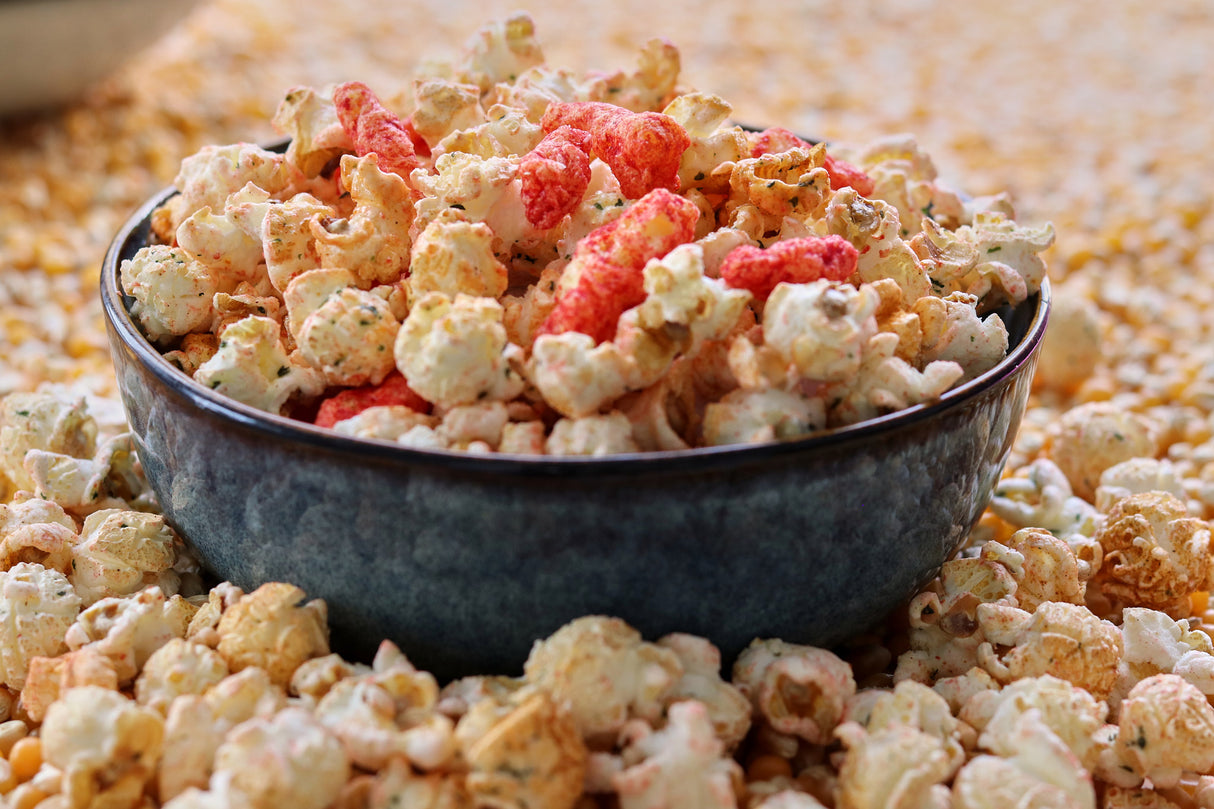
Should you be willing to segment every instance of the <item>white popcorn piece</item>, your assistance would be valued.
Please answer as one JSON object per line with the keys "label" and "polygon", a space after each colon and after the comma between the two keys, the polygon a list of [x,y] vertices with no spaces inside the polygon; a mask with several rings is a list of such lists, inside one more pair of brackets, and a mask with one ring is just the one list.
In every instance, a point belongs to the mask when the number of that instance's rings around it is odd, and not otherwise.
{"label": "white popcorn piece", "polygon": [[188,641],[182,638],[172,638],[148,657],[134,684],[135,701],[166,716],[172,702],[180,695],[204,695],[208,689],[224,680],[229,674],[228,666],[218,654],[206,646]]}
{"label": "white popcorn piece", "polygon": [[703,426],[704,443],[710,446],[741,443],[756,443],[788,439],[806,435],[827,426],[826,404],[821,398],[810,398],[800,393],[778,389],[754,390],[739,389],[708,405],[705,410]]}
{"label": "white popcorn piece", "polygon": [[272,122],[277,131],[290,139],[285,156],[287,161],[308,177],[315,177],[340,155],[353,150],[353,145],[338,118],[331,94],[322,94],[309,87],[297,86],[289,89],[275,111]]}
{"label": "white popcorn piece", "polygon": [[1104,561],[1095,579],[1103,593],[1129,605],[1151,607],[1178,618],[1187,616],[1191,608],[1188,596],[1193,592],[1206,589],[1214,574],[1210,555],[1211,535],[1209,525],[1203,520],[1189,516],[1184,502],[1165,492],[1148,492],[1127,497],[1116,503],[1095,538],[1104,550]]}
{"label": "white popcorn piece", "polygon": [[1175,674],[1157,674],[1143,680],[1133,687],[1120,706],[1116,751],[1119,762],[1130,769],[1138,779],[1149,779],[1155,787],[1175,787],[1185,772],[1206,773],[1214,766],[1214,708],[1197,688]]}
{"label": "white popcorn piece", "polygon": [[350,775],[350,764],[339,742],[306,710],[290,706],[267,718],[253,718],[235,727],[228,735],[215,753],[215,770],[228,776],[231,791],[238,795],[253,809],[266,809],[286,805],[304,809],[324,809],[335,799]]}
{"label": "white popcorn piece", "polygon": [[493,253],[495,234],[484,222],[468,222],[446,214],[431,221],[417,237],[412,246],[408,287],[410,299],[416,301],[429,292],[440,292],[450,297],[460,293],[478,297],[498,298],[506,291],[508,284],[508,269]]}
{"label": "white popcorn piece", "polygon": [[950,361],[958,363],[964,372],[959,382],[968,381],[991,369],[1001,361],[1007,353],[1008,335],[1005,325],[996,313],[979,318],[977,311],[978,298],[964,293],[954,293],[944,298],[928,296],[916,302],[914,309],[919,316],[923,332],[922,351],[919,362]]}
{"label": "white popcorn piece", "polygon": [[907,408],[912,405],[932,402],[949,390],[964,374],[962,367],[953,361],[936,361],[928,363],[921,371],[895,356],[898,343],[897,334],[882,332],[871,337],[865,345],[858,375],[850,381],[840,402],[832,411],[832,417],[844,423],[852,423]]}
{"label": "white popcorn piece", "polygon": [[502,308],[495,300],[458,295],[453,300],[440,293],[430,293],[417,302],[399,330],[394,347],[395,363],[412,388],[426,400],[445,408],[487,400],[509,401],[523,391],[524,381],[517,367],[522,362],[522,350],[508,342],[502,322]]}
{"label": "white popcorn piece", "polygon": [[397,405],[393,406],[377,406],[365,409],[356,415],[333,424],[333,430],[342,434],[355,437],[416,444],[417,435],[412,432],[418,428],[435,433],[435,442],[441,442],[436,430],[440,423],[440,418],[434,416],[420,413],[406,406]]}
{"label": "white popcorn piece", "polygon": [[275,684],[283,688],[289,683],[296,668],[306,660],[329,654],[327,608],[323,600],[316,599],[303,603],[306,593],[292,584],[270,582],[243,596],[224,610],[216,627],[219,639],[216,649],[232,671],[237,672],[253,665],[265,670]]}
{"label": "white popcorn piece", "polygon": [[904,303],[910,307],[919,299],[933,292],[932,280],[911,247],[902,238],[902,226],[896,206],[878,199],[869,200],[848,186],[832,194],[824,215],[828,232],[846,238],[859,252],[857,271],[863,282],[872,283],[885,278],[893,279],[901,290]]}
{"label": "white popcorn piece", "polygon": [[662,108],[668,101],[675,89],[681,66],[679,52],[674,44],[662,38],[652,38],[643,45],[638,55],[638,69],[630,73],[619,71],[604,75],[590,75],[578,92],[579,100],[606,101],[634,111],[655,111]]}
{"label": "white popcorn piece", "polygon": [[567,705],[581,734],[588,739],[612,738],[630,717],[658,721],[666,701],[684,672],[675,651],[642,640],[640,633],[619,619],[588,615],[568,623],[552,635],[534,645],[524,667],[527,680],[550,693],[558,703]]}
{"label": "white popcorn piece", "polygon": [[497,718],[461,746],[462,758],[468,763],[470,770],[465,780],[465,787],[475,803],[482,805],[507,806],[530,806],[542,809],[571,809],[582,795],[586,774],[587,751],[574,718],[558,704],[558,698],[540,689],[517,693],[512,700],[518,704],[499,709]]}
{"label": "white popcorn piece", "polygon": [[1128,607],[1123,610],[1121,627],[1124,647],[1124,653],[1119,665],[1117,687],[1113,695],[1119,700],[1135,685],[1147,677],[1162,673],[1171,673],[1180,676],[1207,695],[1214,695],[1214,646],[1209,635],[1190,626],[1188,621],[1178,621],[1159,611],[1138,607]]}
{"label": "white popcorn piece", "polygon": [[282,296],[287,312],[287,326],[292,336],[298,338],[301,327],[310,315],[323,305],[329,297],[340,292],[349,287],[356,287],[357,280],[349,270],[338,268],[322,268],[305,271],[292,278],[283,291]]}
{"label": "white popcorn piece", "polygon": [[1105,470],[1127,460],[1157,456],[1156,426],[1149,417],[1125,409],[1112,402],[1087,402],[1076,406],[1063,413],[1049,428],[1045,449],[1048,456],[1065,473],[1075,495],[1092,503],[1101,476]]}
{"label": "white popcorn piece", "polygon": [[91,458],[95,452],[98,429],[95,420],[90,416],[84,399],[69,400],[49,394],[17,392],[5,396],[0,402],[0,473],[14,484],[18,490],[33,492],[37,484],[23,466],[25,457],[30,450],[52,452],[76,458]]}
{"label": "white popcorn piece", "polygon": [[343,268],[355,275],[363,286],[396,282],[408,266],[411,243],[409,232],[414,218],[413,196],[408,184],[397,174],[380,170],[377,155],[372,153],[360,158],[346,154],[341,161],[341,178],[355,206],[348,217],[314,216],[307,219],[307,228],[313,239],[319,266]]}
{"label": "white popcorn piece", "polygon": [[733,809],[736,805],[735,788],[743,776],[739,765],[726,755],[724,745],[716,736],[706,707],[697,701],[687,700],[672,704],[668,709],[667,724],[660,730],[634,733],[622,755],[627,767],[613,776],[612,783],[618,795],[621,809],[692,809],[714,807]]}
{"label": "white popcorn piece", "polygon": [[825,382],[845,381],[859,374],[864,345],[876,331],[875,312],[878,302],[876,293],[869,284],[857,289],[848,285],[819,280],[804,284],[778,284],[768,299],[763,312],[763,343],[778,352],[780,358],[802,378]]}
{"label": "white popcorn piece", "polygon": [[[981,666],[1004,684],[1019,678],[1049,674],[1086,689],[1097,699],[1103,699],[1110,694],[1117,677],[1117,665],[1123,650],[1121,632],[1116,626],[1099,618],[1083,606],[1061,602],[1045,602],[1032,613],[1001,604],[980,604],[977,608],[978,623],[987,640],[979,649]],[[997,652],[994,647],[1008,647],[1005,652]]]}
{"label": "white popcorn piece", "polygon": [[151,586],[132,596],[103,598],[82,611],[65,633],[64,640],[72,651],[87,646],[111,659],[122,686],[131,683],[153,653],[171,639],[183,637],[196,609],[178,595],[167,599],[157,586]]}
{"label": "white popcorn piece", "polygon": [[483,158],[520,156],[528,153],[542,140],[544,133],[540,126],[528,119],[526,110],[494,102],[486,109],[484,122],[466,129],[456,130],[439,141],[432,149],[432,156],[436,158],[444,154],[460,152]]}
{"label": "white popcorn piece", "polygon": [[983,280],[977,289],[972,287],[966,291],[984,299],[992,288],[1000,292],[1003,298],[1013,303],[1019,303],[1038,290],[1045,277],[1046,267],[1039,254],[1054,243],[1054,228],[1048,224],[1037,227],[1019,226],[1004,215],[992,212],[980,212],[975,215],[972,225],[964,225],[955,232],[957,238],[970,242],[978,254],[978,261],[973,271]]}
{"label": "white popcorn piece", "polygon": [[164,734],[163,720],[158,713],[143,707],[118,692],[93,685],[70,689],[49,707],[41,731],[44,759],[63,772],[64,792],[70,806],[137,806],[146,784],[152,778],[161,754]]}
{"label": "white popcorn piece", "polygon": [[1020,529],[1008,539],[1007,545],[992,541],[985,543],[981,551],[981,558],[999,562],[1007,568],[1016,582],[1015,601],[1018,608],[1031,612],[1044,602],[1065,602],[1083,605],[1086,591],[1086,581],[1094,571],[1078,559],[1068,544],[1042,529]]}
{"label": "white popcorn piece", "polygon": [[221,289],[230,289],[242,282],[255,282],[265,275],[264,254],[260,237],[262,220],[272,203],[268,192],[250,183],[227,198],[222,207],[214,210],[204,207],[194,212],[177,227],[175,234],[177,245],[195,259],[208,267]]}
{"label": "white popcorn piece", "polygon": [[223,283],[210,268],[180,248],[163,245],[144,246],[131,258],[123,261],[120,267],[120,281],[123,291],[134,299],[129,311],[149,340],[158,341],[205,329],[210,325],[212,297],[218,292],[225,291]]}
{"label": "white popcorn piece", "polygon": [[751,725],[751,705],[749,699],[735,686],[722,680],[720,676],[721,662],[720,651],[707,639],[684,633],[672,633],[659,639],[656,644],[675,652],[683,669],[683,674],[675,684],[668,698],[672,702],[686,700],[694,700],[704,705],[717,735],[728,750],[734,750],[746,735]]}
{"label": "white popcorn piece", "polygon": [[820,144],[810,148],[797,147],[785,152],[738,160],[733,166],[730,178],[730,185],[735,198],[752,204],[765,215],[778,217],[811,215],[830,195],[830,176],[824,167],[826,151],[824,146]]}
{"label": "white popcorn piece", "polygon": [[302,364],[286,353],[281,341],[279,324],[271,318],[249,316],[228,327],[215,355],[200,366],[193,377],[202,385],[257,409],[277,414],[292,395],[315,396],[324,389],[324,377],[319,371]]}
{"label": "white popcorn piece", "polygon": [[1100,515],[1087,501],[1073,495],[1070,483],[1065,474],[1050,458],[1039,458],[997,482],[990,506],[994,513],[1017,528],[1038,527],[1055,533],[1061,537],[1072,537],[1077,534],[1091,537],[1100,523]]}
{"label": "white popcorn piece", "polygon": [[35,563],[64,574],[69,573],[72,548],[78,539],[74,522],[56,502],[36,498],[0,505],[0,570],[8,570],[20,562]]}
{"label": "white popcorn piece", "polygon": [[555,410],[572,419],[588,418],[627,392],[634,373],[634,363],[614,341],[606,341],[597,345],[591,336],[575,331],[568,331],[558,334],[544,334],[535,339],[525,370],[528,379]]}
{"label": "white popcorn piece", "polygon": [[267,150],[253,144],[240,143],[223,146],[207,146],[183,160],[173,185],[181,192],[181,209],[188,215],[207,206],[213,211],[222,211],[229,196],[251,183],[272,195],[279,194],[288,188],[293,179],[291,169],[284,156]]}
{"label": "white popcorn piece", "polygon": [[283,292],[294,277],[307,271],[321,268],[321,261],[311,226],[311,222],[338,216],[335,209],[308,193],[299,193],[282,203],[270,206],[262,218],[260,234],[268,277],[274,289]]}
{"label": "white popcorn piece", "polygon": [[570,455],[599,456],[623,453],[636,452],[639,448],[632,434],[632,426],[627,416],[617,410],[604,415],[591,415],[578,418],[562,418],[555,423],[545,443],[545,453],[551,455]]}
{"label": "white popcorn piece", "polygon": [[866,691],[859,694],[876,694],[866,711],[868,715],[860,722],[870,734],[892,727],[910,727],[938,738],[954,772],[965,762],[967,746],[972,746],[973,731],[953,716],[945,699],[931,688],[911,680],[905,680],[897,683],[892,691],[883,692]]}
{"label": "white popcorn piece", "polygon": [[377,385],[396,367],[393,349],[399,325],[387,302],[370,292],[348,287],[330,295],[298,325],[297,341],[300,355],[311,365],[322,372],[328,385],[345,386]]}
{"label": "white popcorn piece", "polygon": [[944,808],[948,804],[941,799],[948,789],[942,783],[953,773],[954,765],[941,739],[911,727],[895,724],[871,733],[855,722],[846,722],[835,728],[835,734],[848,750],[839,768],[838,805],[850,809],[910,809],[918,807]]}
{"label": "white popcorn piece", "polygon": [[156,585],[167,597],[176,594],[179,579],[174,568],[181,542],[161,515],[120,509],[106,509],[92,514],[85,518],[78,543],[72,550],[70,581],[86,607],[106,597],[131,595],[146,587]]}
{"label": "white popcorn piece", "polygon": [[1140,457],[1130,459],[1109,467],[1102,472],[1095,493],[1095,508],[1106,515],[1119,500],[1129,496],[1154,491],[1168,493],[1184,502],[1189,499],[1182,479],[1173,464],[1165,459]]}
{"label": "white popcorn piece", "polygon": [[68,647],[65,637],[80,611],[81,601],[64,575],[38,564],[20,563],[0,573],[0,683],[19,691],[24,684],[31,660],[36,657],[52,657],[67,651]]}
{"label": "white popcorn piece", "polygon": [[1039,721],[1064,743],[1085,769],[1094,770],[1105,746],[1102,734],[1108,711],[1105,703],[1096,699],[1088,692],[1064,680],[1048,675],[1024,678],[1009,684],[1001,690],[980,691],[962,708],[961,717],[979,731],[978,745],[983,749],[1000,756],[1011,757],[1016,754],[1018,729],[1021,716],[1030,711],[1037,711]]}
{"label": "white popcorn piece", "polygon": [[780,733],[797,736],[813,744],[826,744],[841,718],[845,702],[856,693],[856,684],[849,665],[830,651],[773,639],[762,640],[756,639],[740,654],[733,667],[732,682],[751,702],[757,716]]}

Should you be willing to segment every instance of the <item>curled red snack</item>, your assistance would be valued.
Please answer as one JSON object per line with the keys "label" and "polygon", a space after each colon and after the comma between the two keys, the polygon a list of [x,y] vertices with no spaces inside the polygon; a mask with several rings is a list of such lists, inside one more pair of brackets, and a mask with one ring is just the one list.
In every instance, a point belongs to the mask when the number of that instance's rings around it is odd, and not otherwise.
{"label": "curled red snack", "polygon": [[[829,173],[832,191],[850,186],[862,195],[867,196],[872,194],[875,188],[873,180],[859,168],[847,162],[833,157],[827,151],[823,166]],[[809,143],[788,130],[780,127],[774,127],[762,131],[753,139],[751,156],[756,157],[766,154],[783,152],[796,147],[812,148],[813,144]]]}
{"label": "curled red snack", "polygon": [[622,193],[630,199],[637,199],[654,189],[679,190],[678,172],[681,156],[692,142],[686,132],[671,116],[653,112],[635,113],[624,108],[602,102],[552,103],[546,110],[541,123],[546,132],[551,132],[562,126],[568,126],[591,133],[592,138],[590,152],[608,165],[620,184]]}
{"label": "curled red snack", "polygon": [[591,138],[588,132],[566,125],[549,132],[534,149],[522,158],[519,165],[520,192],[527,221],[538,229],[550,229],[558,224],[577,207],[589,184],[591,177],[590,159],[589,155]]}
{"label": "curled red snack", "polygon": [[555,306],[539,330],[540,334],[575,331],[590,335],[597,343],[613,339],[619,315],[644,301],[643,268],[650,259],[664,257],[673,247],[692,241],[699,212],[695,204],[664,189],[655,189],[630,206],[619,218],[593,231],[577,245],[569,270],[577,270],[576,283],[558,292]]}
{"label": "curled red snack", "polygon": [[748,289],[759,301],[765,301],[780,282],[805,283],[821,279],[844,281],[856,270],[859,252],[851,243],[836,234],[824,237],[805,237],[779,241],[765,249],[747,245],[738,246],[725,257],[720,269],[720,276],[728,287]]}
{"label": "curled red snack", "polygon": [[360,82],[347,82],[336,86],[333,96],[337,113],[342,126],[353,143],[358,157],[374,152],[378,157],[378,166],[383,171],[396,173],[407,180],[411,171],[422,164],[415,150],[413,126],[384,107],[368,86]]}
{"label": "curled red snack", "polygon": [[380,406],[403,405],[421,413],[430,413],[431,405],[409,387],[402,373],[395,371],[390,374],[378,385],[346,389],[326,399],[321,403],[314,422],[317,426],[331,427],[338,422],[352,417],[371,407]]}

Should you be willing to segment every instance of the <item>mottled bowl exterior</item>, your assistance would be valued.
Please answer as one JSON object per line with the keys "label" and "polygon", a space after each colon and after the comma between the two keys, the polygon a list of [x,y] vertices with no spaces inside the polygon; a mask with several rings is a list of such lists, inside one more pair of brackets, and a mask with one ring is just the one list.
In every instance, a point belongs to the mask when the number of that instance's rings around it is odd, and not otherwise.
{"label": "mottled bowl exterior", "polygon": [[915,593],[958,548],[984,507],[1003,467],[1023,412],[1049,306],[1048,287],[1006,317],[1014,348],[998,367],[932,404],[802,440],[760,445],[596,458],[539,458],[412,450],[384,442],[357,440],[243,406],[198,385],[165,360],[131,323],[118,282],[118,267],[148,239],[148,216],[168,191],[134,215],[112,244],[102,272],[102,295],[118,381],[143,467],[169,521],[219,576],[247,589],[272,580],[290,581],[328,602],[335,649],[365,659],[383,637],[394,639],[417,665],[446,678],[472,673],[518,673],[534,641],[579,615],[608,614],[624,618],[651,639],[676,630],[713,639],[728,662],[756,636],[830,647],[871,627]]}

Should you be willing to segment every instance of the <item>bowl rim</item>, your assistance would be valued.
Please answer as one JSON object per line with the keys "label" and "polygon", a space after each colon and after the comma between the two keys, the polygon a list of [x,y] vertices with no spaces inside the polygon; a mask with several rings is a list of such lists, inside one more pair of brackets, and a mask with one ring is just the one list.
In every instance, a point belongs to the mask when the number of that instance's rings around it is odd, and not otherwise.
{"label": "bowl rim", "polygon": [[1024,334],[999,363],[979,376],[947,391],[935,401],[841,427],[825,429],[802,437],[766,442],[671,450],[622,453],[600,456],[540,456],[408,447],[381,439],[358,438],[298,420],[260,410],[205,388],[168,361],[135,325],[126,306],[127,295],[120,289],[119,270],[123,254],[134,238],[146,241],[151,213],[178,192],[170,186],[151,197],[128,218],[107,248],[100,274],[100,293],[105,317],[121,341],[150,373],[201,411],[238,427],[319,450],[343,454],[359,454],[375,459],[501,474],[521,472],[559,476],[589,474],[685,471],[748,464],[776,457],[807,453],[892,434],[930,420],[975,399],[1012,376],[1033,359],[1045,333],[1053,298],[1048,278],[1044,278],[1039,291],[1018,305],[1036,304]]}

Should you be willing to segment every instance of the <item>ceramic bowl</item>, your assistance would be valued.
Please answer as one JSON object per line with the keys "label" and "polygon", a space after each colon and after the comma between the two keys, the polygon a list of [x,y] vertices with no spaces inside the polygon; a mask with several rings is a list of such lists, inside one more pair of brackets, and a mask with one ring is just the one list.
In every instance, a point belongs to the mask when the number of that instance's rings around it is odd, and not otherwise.
{"label": "ceramic bowl", "polygon": [[290,581],[328,602],[335,650],[365,658],[383,637],[395,640],[415,663],[445,678],[471,673],[518,673],[533,643],[579,615],[608,614],[624,618],[651,640],[674,630],[706,636],[719,646],[727,663],[756,636],[830,647],[875,625],[914,594],[958,548],[981,513],[1002,470],[1025,406],[1049,307],[1049,287],[1004,315],[1012,348],[998,366],[933,403],[808,438],[778,443],[594,458],[497,456],[408,449],[389,443],[355,439],[244,406],[202,387],[165,360],[132,323],[118,280],[119,264],[147,242],[149,213],[171,193],[165,192],[134,215],[117,236],[104,262],[101,289],[118,382],[142,465],[168,519],[217,575],[247,589],[272,580]]}
{"label": "ceramic bowl", "polygon": [[43,108],[71,100],[118,67],[121,63],[165,33],[197,4],[197,0],[0,0],[0,114]]}

